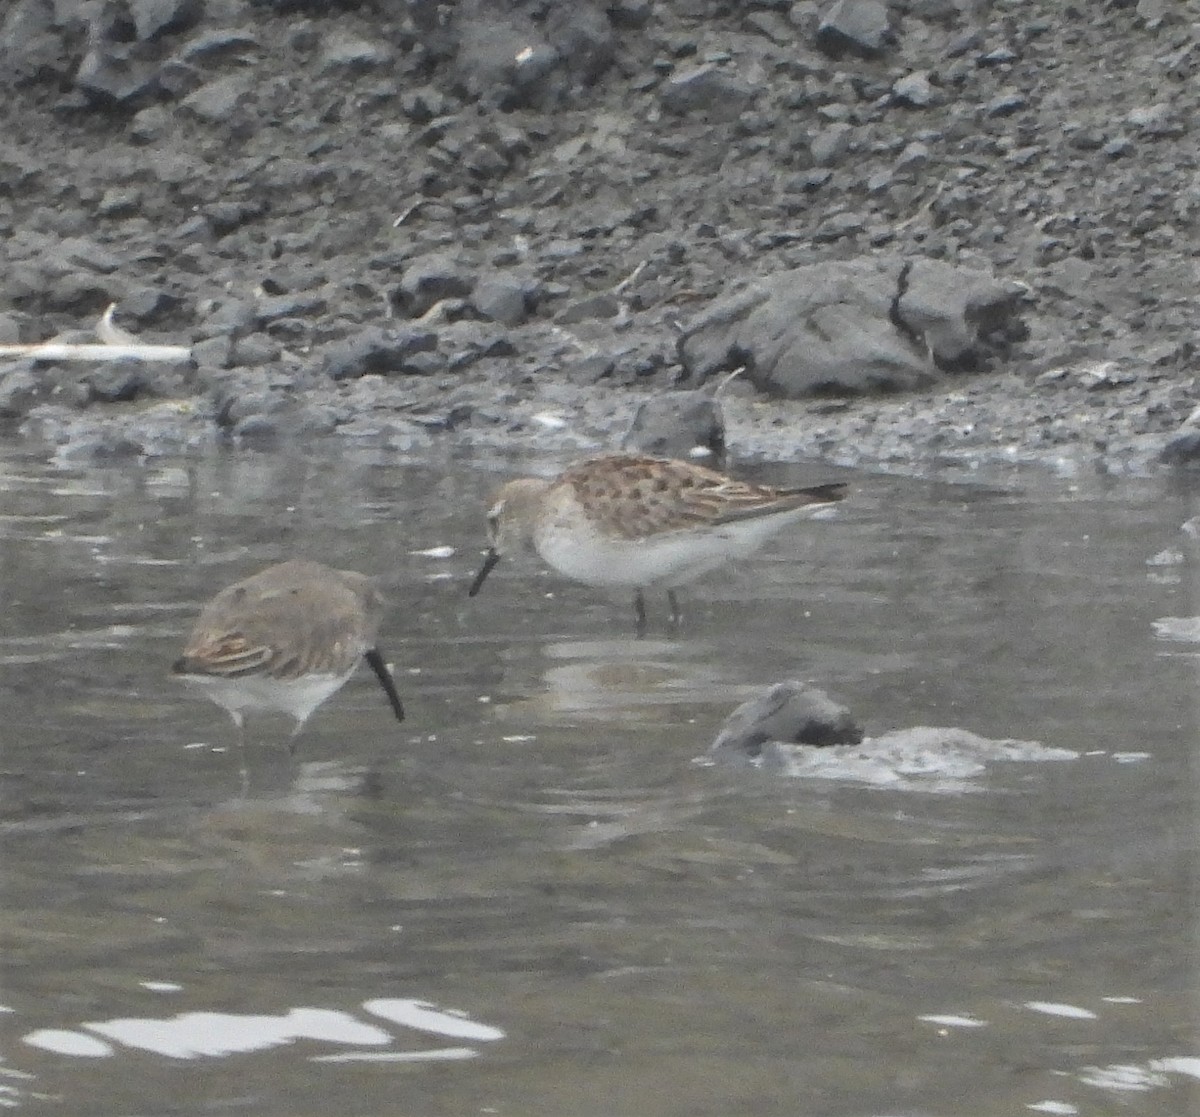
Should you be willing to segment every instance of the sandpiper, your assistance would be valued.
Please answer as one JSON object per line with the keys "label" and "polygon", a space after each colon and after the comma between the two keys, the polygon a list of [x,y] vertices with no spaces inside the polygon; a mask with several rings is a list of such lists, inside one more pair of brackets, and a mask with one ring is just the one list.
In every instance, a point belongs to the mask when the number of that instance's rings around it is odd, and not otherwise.
{"label": "sandpiper", "polygon": [[616,453],[575,463],[555,479],[520,478],[503,485],[488,513],[489,551],[468,593],[474,597],[503,555],[531,547],[559,573],[590,586],[633,588],[637,632],[644,632],[646,617],[643,590],[653,587],[666,588],[672,624],[678,623],[680,612],[674,589],[731,560],[750,555],[784,527],[844,498],[847,486],[841,483],[783,489],[744,483],[690,462]]}
{"label": "sandpiper", "polygon": [[243,715],[249,711],[279,711],[294,719],[290,748],[310,715],[351,677],[361,657],[366,659],[382,686],[397,720],[404,720],[403,705],[375,640],[385,603],[373,580],[359,573],[335,569],[308,560],[292,560],[272,566],[219,592],[203,609],[179,659],[172,665],[172,672],[230,713],[242,741]]}

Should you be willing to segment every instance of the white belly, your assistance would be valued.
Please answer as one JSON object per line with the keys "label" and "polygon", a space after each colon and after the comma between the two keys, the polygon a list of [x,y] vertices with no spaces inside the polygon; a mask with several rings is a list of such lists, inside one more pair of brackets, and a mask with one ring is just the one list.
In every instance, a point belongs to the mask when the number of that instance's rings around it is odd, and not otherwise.
{"label": "white belly", "polygon": [[670,587],[682,585],[730,561],[755,553],[773,534],[807,514],[807,509],[794,509],[787,512],[737,522],[710,529],[671,532],[635,540],[613,539],[573,525],[571,530],[556,529],[552,524],[535,536],[535,546],[542,558],[561,574],[585,584],[600,587]]}
{"label": "white belly", "polygon": [[266,676],[254,675],[231,679],[202,675],[184,675],[183,680],[234,716],[249,711],[278,711],[289,715],[299,722],[305,721],[316,708],[340,688],[350,676],[351,672],[341,675],[319,674],[307,675],[297,679],[277,680]]}

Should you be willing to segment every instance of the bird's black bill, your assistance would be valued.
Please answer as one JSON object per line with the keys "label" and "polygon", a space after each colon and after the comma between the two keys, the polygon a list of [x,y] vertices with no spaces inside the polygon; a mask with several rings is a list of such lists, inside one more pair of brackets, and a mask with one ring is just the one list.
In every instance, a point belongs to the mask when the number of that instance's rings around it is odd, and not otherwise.
{"label": "bird's black bill", "polygon": [[487,577],[500,560],[501,556],[499,552],[493,548],[488,551],[484,562],[470,587],[468,596],[473,597],[479,593]]}
{"label": "bird's black bill", "polygon": [[405,716],[402,701],[397,691],[391,674],[378,648],[371,648],[364,653],[364,657],[376,676],[384,690],[397,720],[402,722]]}

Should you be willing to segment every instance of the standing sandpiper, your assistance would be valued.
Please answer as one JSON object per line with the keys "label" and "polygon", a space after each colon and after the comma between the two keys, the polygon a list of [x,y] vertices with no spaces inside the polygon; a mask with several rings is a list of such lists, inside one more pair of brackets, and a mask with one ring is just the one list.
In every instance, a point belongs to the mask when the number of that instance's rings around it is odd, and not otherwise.
{"label": "standing sandpiper", "polygon": [[361,657],[366,659],[382,686],[397,720],[404,720],[403,707],[391,675],[375,642],[385,603],[373,580],[357,572],[338,570],[307,560],[292,560],[272,566],[219,592],[203,609],[181,655],[171,671],[227,711],[236,725],[240,742],[245,712],[279,710],[295,719],[290,748],[309,716],[351,677]]}
{"label": "standing sandpiper", "polygon": [[784,527],[845,498],[846,486],[840,482],[788,490],[748,484],[686,461],[618,454],[581,461],[551,480],[523,478],[504,484],[488,513],[490,550],[468,593],[474,597],[503,555],[531,548],[562,575],[592,586],[633,588],[637,632],[644,632],[646,619],[643,589],[666,588],[673,623],[678,623],[680,612],[674,589],[729,561],[752,554]]}

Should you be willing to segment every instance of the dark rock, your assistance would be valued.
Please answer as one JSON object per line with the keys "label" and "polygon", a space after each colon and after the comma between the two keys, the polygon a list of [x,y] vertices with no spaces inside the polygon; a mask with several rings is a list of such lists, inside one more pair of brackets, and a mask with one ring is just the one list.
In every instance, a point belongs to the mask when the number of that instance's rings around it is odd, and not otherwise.
{"label": "dark rock", "polygon": [[613,318],[620,312],[620,302],[616,296],[608,292],[599,292],[576,300],[561,310],[554,318],[560,324],[573,324],[589,320]]}
{"label": "dark rock", "polygon": [[617,365],[616,357],[608,353],[593,353],[569,362],[567,374],[572,384],[593,385],[612,377]]}
{"label": "dark rock", "polygon": [[322,70],[336,70],[361,71],[388,66],[393,62],[390,52],[380,43],[365,40],[349,35],[336,33],[322,44],[321,55],[319,65]]}
{"label": "dark rock", "polygon": [[201,0],[127,0],[129,13],[132,18],[136,37],[141,41],[149,41],[164,35],[191,29],[199,20],[205,9]]}
{"label": "dark rock", "polygon": [[0,22],[0,63],[8,79],[16,82],[31,81],[41,77],[55,77],[66,73],[70,63],[64,55],[61,38],[57,29],[52,5],[43,0],[15,0]]}
{"label": "dark rock", "polygon": [[23,417],[38,403],[44,398],[45,393],[42,380],[32,371],[31,362],[21,362],[14,365],[0,365],[0,419],[11,419]]}
{"label": "dark rock", "polygon": [[1012,115],[1025,109],[1028,104],[1028,100],[1023,93],[1011,92],[999,96],[989,101],[985,107],[985,114],[990,117],[1002,117]]}
{"label": "dark rock", "polygon": [[503,10],[500,6],[475,0],[460,5],[453,18],[458,37],[455,65],[463,93],[507,110],[523,107],[548,106],[557,102],[565,93],[566,79],[560,68],[560,55],[547,41],[541,29],[524,12]]}
{"label": "dark rock", "polygon": [[218,27],[211,30],[207,30],[189,40],[179,52],[179,57],[184,60],[194,62],[210,62],[223,55],[240,54],[250,49],[258,49],[262,45],[253,30],[224,27]]}
{"label": "dark rock", "polygon": [[90,238],[75,237],[63,240],[45,256],[43,263],[48,270],[68,273],[81,268],[99,274],[108,275],[118,271],[124,262],[120,255]]}
{"label": "dark rock", "polygon": [[181,110],[205,123],[214,124],[228,123],[239,108],[252,103],[250,79],[241,74],[231,74],[216,79],[202,86],[184,98],[180,104]]}
{"label": "dark rock", "polygon": [[865,228],[865,221],[861,215],[851,212],[846,212],[831,215],[823,220],[813,232],[812,239],[814,244],[829,243],[862,233]]}
{"label": "dark rock", "polygon": [[0,345],[19,344],[22,340],[21,317],[10,313],[0,312]]}
{"label": "dark rock", "polygon": [[679,74],[666,83],[661,92],[662,105],[669,111],[681,115],[702,114],[707,121],[715,123],[735,120],[748,107],[755,97],[755,89],[725,69],[712,65],[704,65]]}
{"label": "dark rock", "polygon": [[817,133],[810,141],[810,151],[814,164],[819,167],[835,165],[848,150],[854,130],[851,125],[844,123],[835,123]]}
{"label": "dark rock", "polygon": [[939,99],[939,93],[933,85],[927,72],[919,71],[907,75],[897,80],[892,87],[893,98],[900,104],[916,108],[924,108],[935,104]]}
{"label": "dark rock", "polygon": [[233,340],[227,333],[197,341],[192,347],[192,355],[198,366],[203,368],[220,369],[227,369],[231,366],[233,350]]}
{"label": "dark rock", "polygon": [[929,352],[938,367],[944,370],[958,370],[978,365],[989,335],[1022,336],[1017,314],[1024,297],[1024,289],[1019,285],[994,279],[990,276],[935,260],[917,259],[912,265],[894,309],[907,328]]}
{"label": "dark rock", "polygon": [[1197,408],[1184,422],[1179,429],[1167,442],[1160,453],[1159,460],[1164,464],[1175,466],[1194,465],[1200,463],[1200,408]]}
{"label": "dark rock", "polygon": [[835,0],[819,22],[815,42],[819,50],[833,58],[840,58],[848,54],[868,58],[880,57],[892,43],[892,34],[887,6],[879,0]]}
{"label": "dark rock", "polygon": [[254,306],[256,319],[260,324],[267,324],[282,318],[313,317],[324,314],[328,308],[328,300],[324,295],[317,293],[299,293],[295,294],[267,295],[259,298]]}
{"label": "dark rock", "polygon": [[159,92],[159,63],[136,58],[129,47],[123,44],[102,42],[96,44],[83,58],[74,76],[75,87],[90,99],[103,103],[113,103],[127,108],[151,101]]}
{"label": "dark rock", "polygon": [[87,388],[90,399],[102,403],[117,403],[130,402],[137,398],[146,385],[144,374],[145,370],[141,361],[128,360],[104,363],[83,375],[82,379]]}
{"label": "dark rock", "polygon": [[507,275],[492,275],[480,279],[471,291],[470,301],[477,311],[486,318],[510,326],[520,325],[527,318],[536,284],[529,278]]}
{"label": "dark rock", "polygon": [[451,253],[432,253],[409,262],[401,278],[396,301],[400,310],[408,317],[419,318],[429,311],[436,303],[446,299],[465,298],[471,293],[476,275]]}
{"label": "dark rock", "polygon": [[650,20],[653,10],[652,0],[614,0],[608,6],[608,13],[613,22],[619,27],[627,29],[639,29],[645,26]]}
{"label": "dark rock", "polygon": [[697,383],[719,369],[746,366],[748,379],[764,391],[794,399],[805,395],[906,389],[930,384],[940,379],[940,365],[957,367],[985,346],[984,335],[1007,328],[1020,300],[1018,289],[980,273],[925,259],[906,269],[898,261],[872,257],[811,265],[772,276],[718,302],[686,328],[677,348],[683,365]]}
{"label": "dark rock", "polygon": [[323,359],[324,373],[335,381],[355,378],[371,374],[419,373],[427,371],[417,359],[422,354],[432,354],[438,347],[438,335],[431,331],[416,329],[386,329],[371,327],[352,337],[327,347]]}
{"label": "dark rock", "polygon": [[579,0],[570,4],[550,6],[545,25],[545,32],[549,45],[573,79],[587,85],[593,84],[610,66],[615,55],[616,41],[609,21],[597,5]]}
{"label": "dark rock", "polygon": [[267,335],[260,333],[253,333],[238,338],[234,341],[230,358],[230,367],[238,368],[263,366],[272,364],[281,358],[281,346]]}
{"label": "dark rock", "polygon": [[234,338],[250,332],[258,323],[258,313],[256,303],[248,299],[228,298],[222,301],[211,304],[204,310],[202,318],[197,328],[198,336],[204,338],[220,335]]}
{"label": "dark rock", "polygon": [[771,742],[825,747],[837,745],[857,745],[863,740],[863,733],[846,707],[832,699],[822,690],[794,680],[775,684],[742,704],[729,715],[710,748],[710,753],[725,759],[752,761],[761,758],[765,745]]}
{"label": "dark rock", "polygon": [[711,395],[695,390],[676,390],[652,396],[641,404],[621,445],[624,450],[671,458],[705,458],[707,464],[721,469],[725,456],[725,425],[721,405]]}

